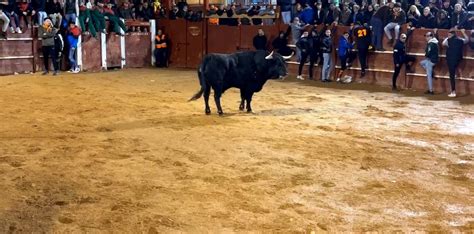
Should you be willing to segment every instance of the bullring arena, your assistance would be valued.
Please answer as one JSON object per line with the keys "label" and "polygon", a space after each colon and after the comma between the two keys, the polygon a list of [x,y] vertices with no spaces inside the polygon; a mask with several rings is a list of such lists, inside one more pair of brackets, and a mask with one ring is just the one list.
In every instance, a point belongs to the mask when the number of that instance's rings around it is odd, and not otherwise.
{"label": "bullring arena", "polygon": [[[43,76],[38,73],[0,77],[0,179],[0,232],[23,233],[96,233],[103,232],[126,233],[154,233],[305,232],[472,232],[474,228],[474,106],[470,76],[460,81],[459,97],[450,100],[445,95],[423,96],[418,88],[423,80],[417,73],[404,75],[401,81],[405,91],[392,93],[387,85],[385,63],[371,65],[367,79],[362,80],[355,76],[352,84],[323,83],[315,81],[296,81],[294,61],[288,63],[290,74],[285,80],[271,80],[254,96],[253,113],[239,112],[240,94],[237,89],[227,90],[222,99],[225,116],[219,117],[211,100],[212,115],[205,115],[203,101],[187,102],[199,88],[195,61],[188,56],[171,55],[171,68],[155,69],[128,59],[123,70],[96,71],[105,63],[86,50],[95,46],[85,35],[84,65],[90,71],[77,74],[60,73],[57,77]],[[34,51],[31,58],[18,58],[18,64],[36,69],[36,55]],[[447,89],[443,79],[438,79],[435,84],[437,93]],[[391,54],[381,53],[371,57],[388,62]],[[469,64],[465,61],[463,75],[470,75]],[[136,50],[127,50],[127,57],[139,56]],[[182,27],[197,27],[180,20]],[[134,34],[149,41],[149,34]],[[148,51],[143,63],[150,64]],[[18,68],[2,66],[3,71]],[[232,31],[224,26],[220,30]]]}

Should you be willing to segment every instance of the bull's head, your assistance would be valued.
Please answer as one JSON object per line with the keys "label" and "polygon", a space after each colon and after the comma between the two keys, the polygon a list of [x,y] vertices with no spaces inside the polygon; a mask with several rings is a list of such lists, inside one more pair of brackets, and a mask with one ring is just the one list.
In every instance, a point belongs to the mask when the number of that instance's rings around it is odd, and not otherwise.
{"label": "bull's head", "polygon": [[272,51],[269,55],[264,58],[267,60],[269,60],[270,64],[271,65],[267,68],[269,69],[267,74],[269,75],[271,79],[278,79],[278,78],[282,79],[288,74],[285,61],[291,58],[293,54],[289,56],[283,56],[279,54]]}

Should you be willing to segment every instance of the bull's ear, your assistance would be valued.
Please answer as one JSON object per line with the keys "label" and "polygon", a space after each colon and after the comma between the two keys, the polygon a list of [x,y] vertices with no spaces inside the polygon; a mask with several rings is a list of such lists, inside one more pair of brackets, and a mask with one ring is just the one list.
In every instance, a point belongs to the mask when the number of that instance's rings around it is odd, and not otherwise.
{"label": "bull's ear", "polygon": [[273,59],[273,52],[274,54],[273,50],[269,55],[264,58],[268,60]]}
{"label": "bull's ear", "polygon": [[291,55],[287,56],[282,56],[284,60],[289,60],[294,54],[294,52],[292,52]]}

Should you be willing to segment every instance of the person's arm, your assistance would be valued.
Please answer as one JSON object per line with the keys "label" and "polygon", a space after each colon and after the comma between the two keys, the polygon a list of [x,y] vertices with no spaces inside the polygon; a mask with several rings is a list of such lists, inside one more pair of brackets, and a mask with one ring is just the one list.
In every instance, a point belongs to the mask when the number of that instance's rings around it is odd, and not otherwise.
{"label": "person's arm", "polygon": [[460,39],[463,40],[463,43],[466,44],[469,42],[469,38],[465,31],[465,29],[461,29],[461,33],[463,34],[463,38]]}
{"label": "person's arm", "polygon": [[448,47],[449,47],[448,42],[448,38],[445,38],[442,43],[443,46]]}

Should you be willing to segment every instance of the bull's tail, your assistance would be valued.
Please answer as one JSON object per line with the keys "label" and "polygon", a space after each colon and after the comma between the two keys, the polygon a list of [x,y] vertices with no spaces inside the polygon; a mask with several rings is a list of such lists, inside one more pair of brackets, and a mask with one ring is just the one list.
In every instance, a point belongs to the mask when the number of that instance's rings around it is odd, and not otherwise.
{"label": "bull's tail", "polygon": [[199,99],[202,95],[207,87],[205,86],[207,86],[204,76],[203,78],[202,69],[203,69],[201,65],[198,70],[198,75],[200,83],[201,88],[200,89],[197,93],[192,96],[188,101],[193,101]]}

